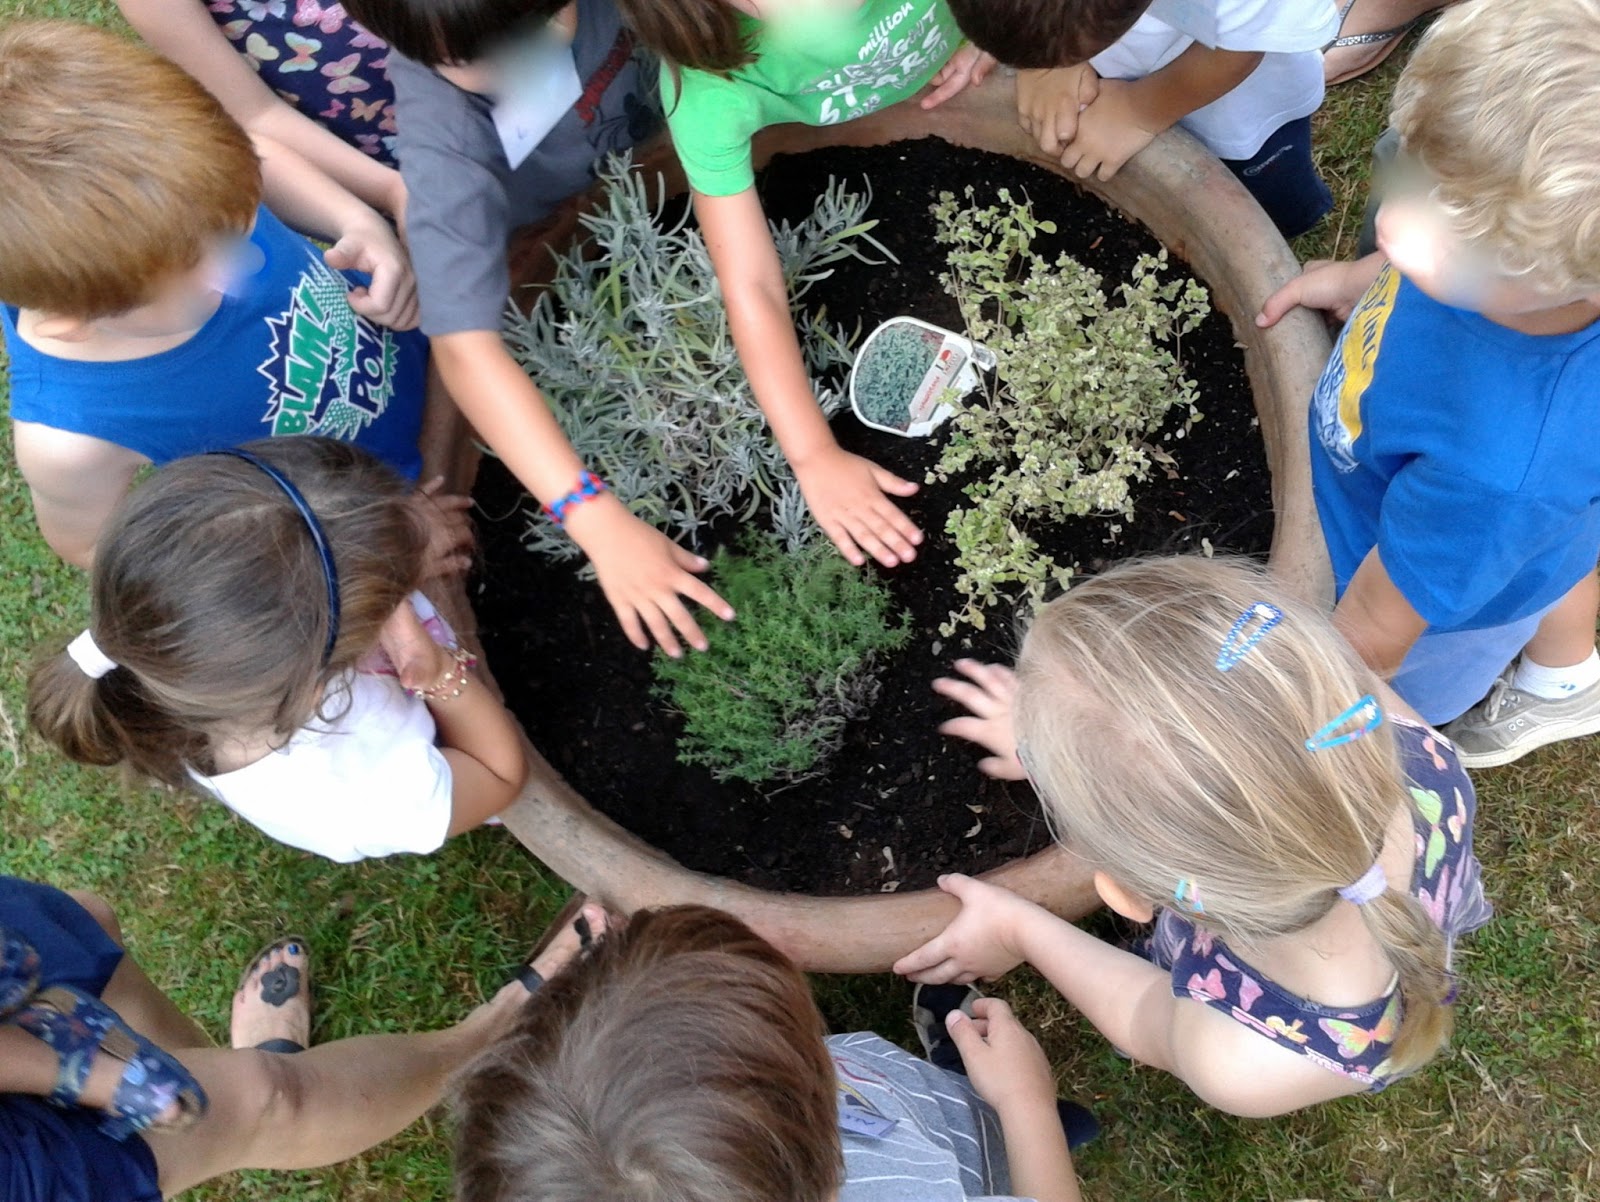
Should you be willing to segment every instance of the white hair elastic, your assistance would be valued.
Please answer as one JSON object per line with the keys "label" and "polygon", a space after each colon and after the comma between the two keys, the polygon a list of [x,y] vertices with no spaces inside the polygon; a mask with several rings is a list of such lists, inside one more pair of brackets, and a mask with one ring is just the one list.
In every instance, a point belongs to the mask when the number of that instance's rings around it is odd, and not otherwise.
{"label": "white hair elastic", "polygon": [[66,652],[86,675],[93,679],[99,679],[119,666],[116,662],[107,656],[96,643],[90,630],[85,629],[66,647]]}

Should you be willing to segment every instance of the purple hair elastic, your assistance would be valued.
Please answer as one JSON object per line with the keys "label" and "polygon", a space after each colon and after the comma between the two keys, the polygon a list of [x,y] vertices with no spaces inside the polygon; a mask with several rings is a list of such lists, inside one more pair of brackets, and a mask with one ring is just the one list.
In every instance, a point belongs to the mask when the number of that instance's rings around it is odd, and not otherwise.
{"label": "purple hair elastic", "polygon": [[1339,896],[1359,906],[1372,901],[1388,890],[1389,883],[1385,872],[1380,862],[1375,862],[1360,878],[1348,885],[1337,889]]}

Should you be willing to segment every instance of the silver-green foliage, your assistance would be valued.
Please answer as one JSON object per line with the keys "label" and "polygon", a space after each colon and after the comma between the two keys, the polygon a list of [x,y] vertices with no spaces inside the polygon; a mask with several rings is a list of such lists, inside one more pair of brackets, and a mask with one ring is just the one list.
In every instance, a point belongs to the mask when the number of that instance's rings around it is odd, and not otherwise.
{"label": "silver-green foliage", "polygon": [[909,424],[908,404],[935,361],[942,339],[918,326],[898,325],[885,330],[873,339],[867,352],[857,359],[854,384],[856,400],[864,416],[881,425],[905,429]]}
{"label": "silver-green foliage", "polygon": [[708,626],[709,650],[676,660],[659,653],[654,660],[657,693],[684,715],[684,732],[678,743],[679,760],[707,766],[718,779],[792,782],[818,773],[841,744],[846,723],[864,715],[879,693],[880,654],[902,646],[911,634],[903,619],[893,615],[887,585],[849,564],[823,539],[790,552],[774,539],[760,534],[747,537],[734,553],[718,553],[712,582],[738,613],[736,621]]}
{"label": "silver-green foliage", "polygon": [[[752,518],[766,500],[774,527],[790,546],[797,546],[815,533],[793,475],[757,406],[730,335],[720,290],[702,236],[684,224],[662,229],[642,179],[619,158],[601,174],[608,194],[605,205],[583,217],[592,244],[559,255],[555,279],[526,316],[511,311],[505,334],[513,355],[539,384],[578,455],[641,519],[677,537],[689,538],[718,514]],[[850,256],[868,260],[861,247],[875,222],[861,220],[871,198],[832,182],[810,217],[797,226],[775,225],[773,230],[808,369],[814,377],[849,364],[848,335],[799,306],[810,285],[830,273],[830,265]],[[578,554],[576,546],[547,521],[533,519],[523,540],[531,550],[562,560]],[[843,402],[836,390],[813,378],[813,387],[825,414],[836,412]]]}
{"label": "silver-green foliage", "polygon": [[992,348],[999,361],[998,383],[988,398],[972,395],[959,404],[947,445],[929,480],[978,469],[989,473],[964,489],[972,505],[952,511],[945,526],[957,547],[958,591],[965,600],[942,629],[948,637],[962,621],[983,629],[986,609],[1013,587],[1028,605],[1037,606],[1052,581],[1064,587],[1073,570],[1042,553],[1028,529],[1069,517],[1095,513],[1132,514],[1129,484],[1148,475],[1152,462],[1166,456],[1145,441],[1175,406],[1188,409],[1185,425],[1198,419],[1195,384],[1182,372],[1177,353],[1180,336],[1193,330],[1209,309],[1206,291],[1192,279],[1161,282],[1166,255],[1142,256],[1111,299],[1102,288],[1100,276],[1063,254],[1052,264],[1031,250],[1035,234],[1055,232],[1053,223],[1037,219],[1029,202],[1016,203],[1004,188],[996,205],[976,207],[969,187],[965,207],[947,192],[934,207],[939,242],[950,247],[943,283],[960,304],[969,337]]}

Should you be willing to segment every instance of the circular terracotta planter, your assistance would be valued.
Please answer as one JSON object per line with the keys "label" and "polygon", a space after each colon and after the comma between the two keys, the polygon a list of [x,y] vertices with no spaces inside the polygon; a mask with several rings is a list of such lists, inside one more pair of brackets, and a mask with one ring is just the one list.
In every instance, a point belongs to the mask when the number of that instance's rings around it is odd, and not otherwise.
{"label": "circular terracotta planter", "polygon": [[[1306,407],[1331,345],[1317,317],[1297,310],[1270,331],[1257,330],[1252,319],[1267,295],[1298,272],[1298,264],[1265,215],[1229,172],[1189,136],[1175,130],[1159,138],[1108,183],[1087,185],[1109,203],[1146,226],[1209,285],[1214,306],[1228,314],[1243,350],[1271,470],[1276,526],[1270,557],[1274,570],[1301,593],[1325,600],[1331,593],[1330,578],[1310,491]],[[504,822],[532,852],[563,879],[622,910],[692,901],[717,906],[739,915],[809,970],[840,972],[879,971],[944,927],[956,904],[937,890],[840,898],[772,893],[686,869],[597,812],[530,746],[530,781]],[[908,103],[839,127],[786,126],[767,131],[756,143],[757,159],[832,145],[868,146],[933,134],[958,145],[1013,155],[1060,172],[1017,126],[1009,79],[996,79],[927,114]],[[984,875],[1066,917],[1078,917],[1098,904],[1083,865],[1063,848],[1053,847]],[[514,272],[522,279],[538,277],[545,249],[575,234],[574,214],[568,213],[513,249]],[[437,428],[429,455],[433,462],[458,464],[466,487],[476,467],[464,438],[445,424]],[[668,146],[641,155],[641,170],[664,175],[668,192],[682,190],[682,175]],[[889,178],[873,182],[880,190],[894,188]]]}

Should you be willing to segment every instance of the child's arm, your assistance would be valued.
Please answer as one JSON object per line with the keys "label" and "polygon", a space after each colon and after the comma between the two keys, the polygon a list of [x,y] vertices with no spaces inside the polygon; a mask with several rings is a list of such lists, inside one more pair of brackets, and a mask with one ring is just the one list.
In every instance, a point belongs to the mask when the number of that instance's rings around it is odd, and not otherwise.
{"label": "child's arm", "polygon": [[1382,562],[1378,549],[1374,546],[1356,570],[1334,610],[1333,619],[1335,626],[1370,668],[1386,679],[1398,669],[1411,647],[1427,627],[1427,623],[1395,585]]}
{"label": "child's arm", "polygon": [[923,535],[886,495],[910,496],[917,486],[839,447],[812,393],[799,347],[782,270],[762,207],[753,187],[736,194],[716,197],[694,192],[694,208],[724,296],[732,336],[756,398],[795,474],[816,522],[851,563],[861,565],[869,554],[887,567],[911,560]]}
{"label": "child's arm", "polygon": [[127,492],[139,470],[148,462],[135,452],[102,440],[30,422],[13,422],[13,440],[18,467],[29,487],[40,533],[62,560],[88,570],[100,531]]}
{"label": "child's arm", "polygon": [[474,673],[460,666],[449,650],[434,643],[409,600],[401,604],[385,625],[379,640],[406,688],[435,691],[439,696],[424,699],[437,727],[439,748],[452,771],[452,808],[448,834],[452,836],[475,827],[514,803],[528,773],[519,728],[506,708]]}
{"label": "child's arm", "polygon": [[1080,115],[1098,96],[1100,79],[1090,64],[1083,63],[1063,68],[1019,71],[1016,78],[1016,93],[1019,124],[1036,139],[1045,154],[1058,158],[1076,135]]}
{"label": "child's arm", "polygon": [[1206,1102],[1231,1114],[1263,1118],[1362,1090],[1361,1084],[1325,1069],[1199,1003],[1174,997],[1169,974],[1141,957],[1112,946],[1009,891],[964,875],[941,876],[938,886],[961,900],[961,912],[942,933],[895,964],[894,970],[913,979],[933,983],[995,977],[1024,962],[1033,966],[1118,1049],[1140,1063],[1175,1074]]}
{"label": "child's arm", "polygon": [[[670,656],[678,657],[682,651],[674,630],[697,649],[705,650],[708,641],[681,598],[686,597],[706,607],[723,620],[733,620],[734,609],[694,573],[706,571],[708,563],[633,515],[613,493],[605,492],[567,510],[564,528],[590,558],[604,593],[633,646],[647,650],[653,637]],[[538,389],[511,356],[497,330],[469,330],[435,336],[431,351],[443,382],[481,438],[496,451],[508,469],[543,505],[553,502],[576,487],[583,465]]]}
{"label": "child's arm", "polygon": [[1375,252],[1363,258],[1352,262],[1310,260],[1303,267],[1301,273],[1268,297],[1256,318],[1256,326],[1263,328],[1272,327],[1294,308],[1302,307],[1328,312],[1342,323],[1376,280],[1386,261],[1382,252]]}
{"label": "child's arm", "polygon": [[1195,43],[1167,65],[1149,75],[1133,81],[1101,80],[1097,98],[1080,114],[1075,135],[1062,153],[1061,164],[1084,179],[1092,175],[1106,181],[1159,134],[1193,111],[1210,104],[1243,82],[1263,60],[1262,52],[1214,49]]}
{"label": "child's arm", "polygon": [[284,102],[266,85],[228,41],[197,0],[117,0],[125,18],[146,41],[200,82],[247,132],[294,146],[314,165],[367,204],[403,223],[405,191],[400,174],[346,143]]}
{"label": "child's arm", "polygon": [[253,140],[262,164],[265,203],[281,220],[301,232],[333,243],[323,255],[329,266],[337,270],[357,270],[371,275],[370,285],[350,290],[351,309],[376,323],[400,330],[415,328],[419,320],[416,284],[408,257],[391,227],[378,213],[346,191],[296,151],[270,138],[257,136]]}
{"label": "child's arm", "polygon": [[973,1019],[957,1009],[948,1014],[948,1030],[961,1055],[974,1091],[995,1110],[1001,1124],[1012,1194],[1042,1202],[1079,1202],[1081,1196],[1066,1137],[1056,1106],[1056,1089],[1051,1067],[1036,1039],[1016,1018],[1007,1004],[998,998],[982,998],[975,1002]]}

